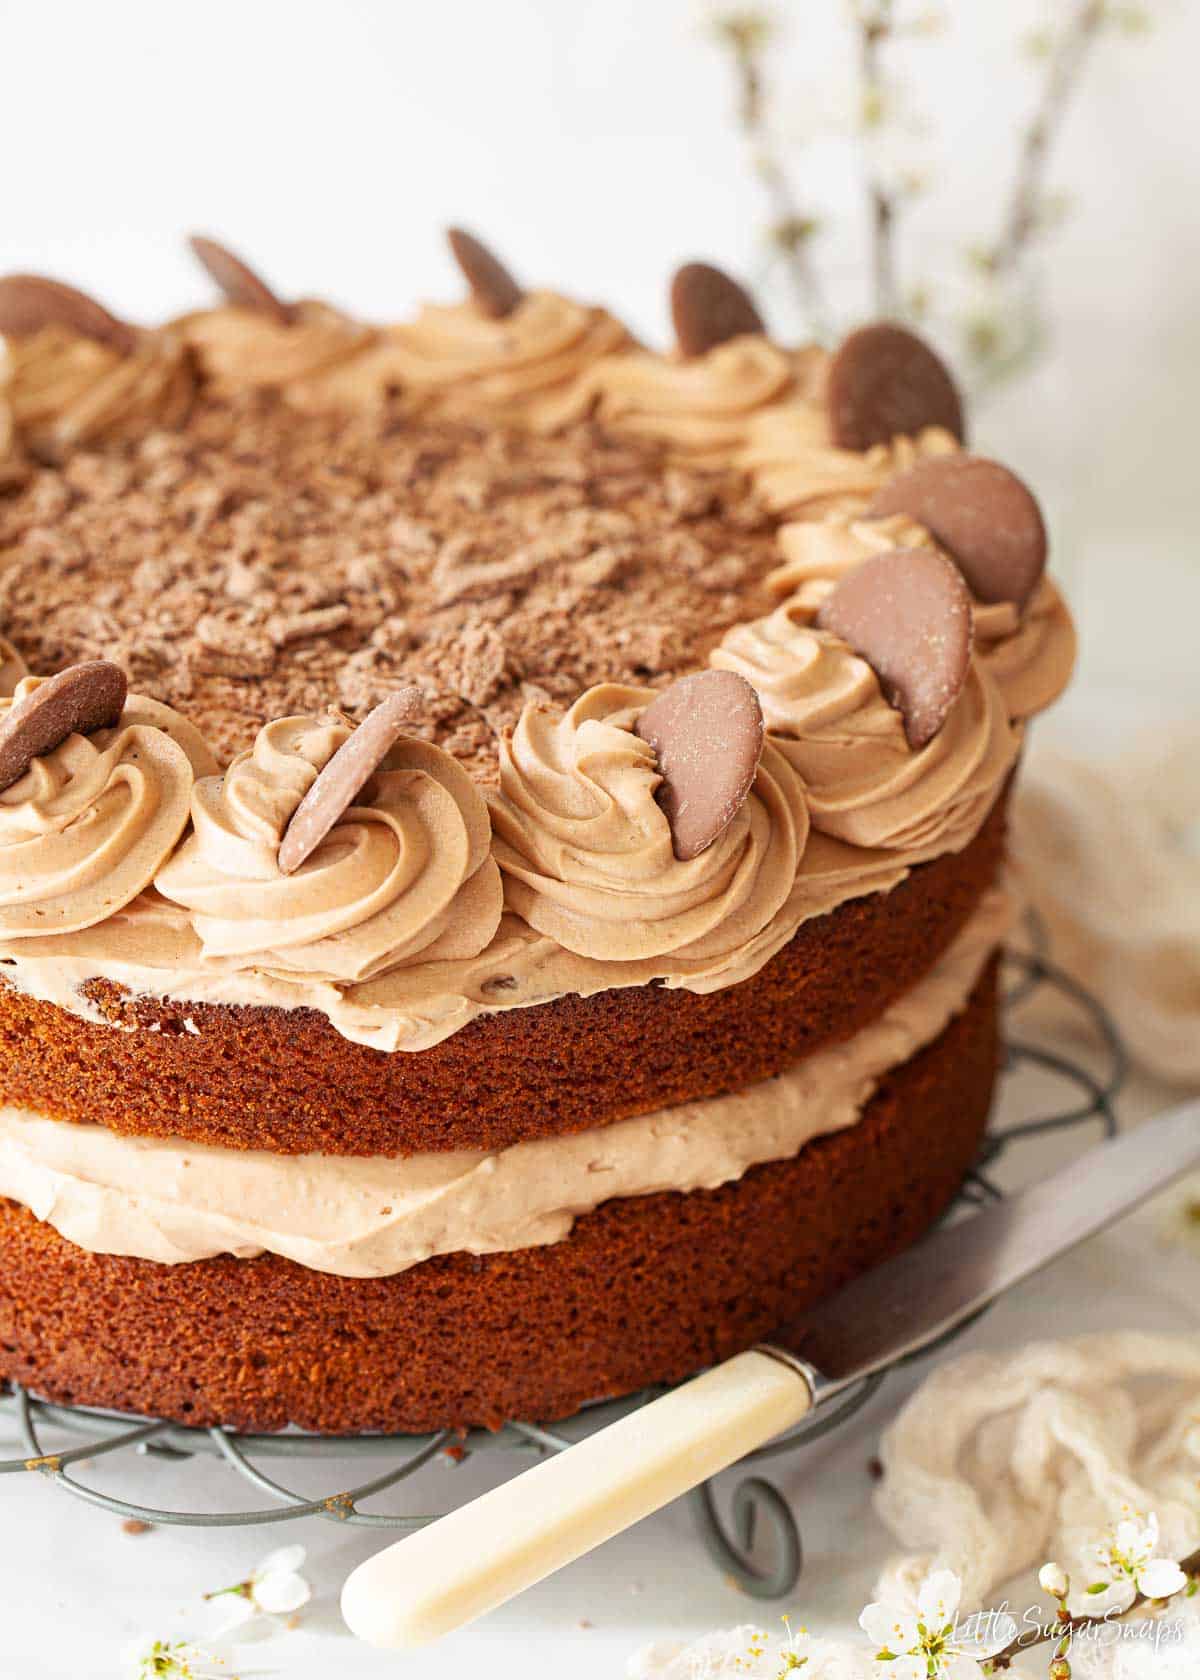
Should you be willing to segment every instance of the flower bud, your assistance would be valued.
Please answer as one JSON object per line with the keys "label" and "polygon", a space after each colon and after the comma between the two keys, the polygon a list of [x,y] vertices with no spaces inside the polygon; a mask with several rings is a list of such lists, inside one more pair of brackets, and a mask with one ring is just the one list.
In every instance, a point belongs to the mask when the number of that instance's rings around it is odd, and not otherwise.
{"label": "flower bud", "polygon": [[1049,1562],[1044,1565],[1039,1572],[1038,1581],[1043,1591],[1054,1598],[1062,1600],[1068,1596],[1070,1585],[1069,1578],[1057,1563]]}

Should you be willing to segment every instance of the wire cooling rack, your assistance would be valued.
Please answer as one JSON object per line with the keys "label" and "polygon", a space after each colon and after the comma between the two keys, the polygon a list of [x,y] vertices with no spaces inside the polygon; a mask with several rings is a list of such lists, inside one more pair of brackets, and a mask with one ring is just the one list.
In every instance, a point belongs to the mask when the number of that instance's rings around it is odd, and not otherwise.
{"label": "wire cooling rack", "polygon": [[[654,1389],[588,1408],[555,1429],[514,1421],[497,1432],[325,1437],[290,1431],[261,1435],[180,1426],[164,1419],[138,1419],[82,1407],[54,1405],[14,1386],[0,1396],[0,1417],[14,1421],[24,1448],[22,1456],[0,1461],[0,1475],[36,1474],[61,1491],[121,1517],[157,1525],[236,1527],[280,1523],[310,1517],[380,1529],[413,1530],[435,1520],[434,1515],[365,1511],[362,1503],[402,1483],[432,1459],[456,1463],[479,1451],[508,1451],[518,1458],[551,1456],[662,1392]],[[1118,1034],[1100,1004],[1050,961],[1043,928],[1032,920],[1028,925],[1028,950],[1008,952],[1005,959],[1006,1081],[1036,1073],[1071,1094],[1047,1110],[991,1131],[955,1205],[961,1216],[1002,1196],[990,1173],[1000,1160],[1046,1134],[1093,1130],[1108,1136],[1117,1130],[1113,1101],[1125,1075],[1126,1059]],[[796,1518],[789,1503],[765,1476],[752,1472],[734,1486],[723,1518],[711,1482],[689,1495],[702,1541],[719,1569],[755,1598],[774,1598],[790,1593],[801,1573],[804,1553]],[[193,1511],[135,1503],[85,1480],[97,1461],[131,1453],[155,1462],[168,1483],[172,1467],[203,1454],[230,1466],[255,1497],[233,1510]],[[1021,1035],[1020,1015],[1037,993],[1076,1015],[1100,1051],[1101,1072],[1095,1074],[1084,1059],[1062,1054]],[[883,1371],[864,1380],[838,1403],[740,1461],[739,1470],[755,1469],[835,1430],[871,1400],[888,1376]],[[383,1460],[385,1467],[355,1484],[314,1498],[297,1491],[266,1468],[325,1460]]]}

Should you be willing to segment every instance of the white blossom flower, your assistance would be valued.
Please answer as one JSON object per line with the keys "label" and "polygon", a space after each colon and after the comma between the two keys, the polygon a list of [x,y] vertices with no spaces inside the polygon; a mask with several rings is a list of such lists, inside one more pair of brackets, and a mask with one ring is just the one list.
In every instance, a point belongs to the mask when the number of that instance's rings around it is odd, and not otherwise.
{"label": "white blossom flower", "polygon": [[979,1660],[1004,1648],[1012,1636],[1014,1625],[1009,1617],[990,1614],[959,1626],[958,1613],[961,1594],[961,1579],[946,1569],[929,1574],[918,1591],[916,1608],[878,1601],[867,1606],[860,1617],[860,1627],[878,1647],[875,1660],[887,1663],[888,1680],[980,1680]]}
{"label": "white blossom flower", "polygon": [[1157,1515],[1152,1513],[1145,1520],[1132,1516],[1124,1518],[1097,1544],[1090,1548],[1091,1556],[1102,1572],[1099,1580],[1090,1584],[1087,1590],[1090,1596],[1104,1595],[1105,1609],[1124,1609],[1130,1606],[1139,1593],[1150,1599],[1167,1599],[1188,1587],[1187,1577],[1174,1560],[1158,1556],[1159,1526]]}
{"label": "white blossom flower", "polygon": [[303,1607],[311,1597],[311,1587],[301,1572],[306,1556],[305,1547],[294,1545],[271,1552],[244,1580],[205,1595],[210,1600],[227,1596],[236,1599],[240,1613],[236,1620],[243,1620],[255,1615],[288,1616]]}
{"label": "white blossom flower", "polygon": [[128,1644],[122,1652],[123,1673],[131,1680],[218,1680],[229,1680],[228,1670],[221,1658],[189,1641],[167,1641],[150,1634],[142,1634]]}

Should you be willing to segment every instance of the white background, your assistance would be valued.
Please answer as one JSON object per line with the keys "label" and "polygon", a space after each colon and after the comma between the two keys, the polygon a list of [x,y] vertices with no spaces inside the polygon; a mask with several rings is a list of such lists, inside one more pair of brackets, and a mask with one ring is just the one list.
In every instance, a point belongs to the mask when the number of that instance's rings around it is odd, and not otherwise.
{"label": "white background", "polygon": [[[682,258],[706,254],[744,273],[758,266],[763,209],[732,122],[730,77],[694,0],[511,0],[503,5],[457,0],[209,0],[205,5],[122,0],[101,4],[0,4],[4,162],[0,249],[5,266],[44,269],[78,281],[130,315],[157,319],[209,295],[181,243],[185,231],[204,228],[244,251],[285,291],[329,296],[368,314],[401,315],[423,296],[453,296],[461,286],[442,248],[440,228],[455,219],[484,231],[530,283],[554,283],[608,301],[651,338],[664,336],[666,276]],[[1200,603],[1195,480],[1200,341],[1195,62],[1200,54],[1200,10],[1185,0],[1150,0],[1155,25],[1146,40],[1103,43],[1065,128],[1050,184],[1068,188],[1078,209],[1048,251],[1047,291],[1055,322],[1055,352],[1042,370],[979,417],[978,439],[1034,478],[1045,497],[1087,633],[1084,674],[1200,693],[1193,629]],[[989,5],[952,0],[949,32],[901,51],[898,68],[934,124],[935,191],[917,209],[906,277],[910,281],[994,232],[1012,173],[1015,131],[1033,96],[1034,72],[1014,46],[1024,27],[1065,8],[1023,0]],[[849,65],[842,5],[793,0],[779,8],[789,28],[776,102],[783,127],[805,133],[841,100]],[[803,166],[816,207],[852,233],[861,220],[848,146],[825,142]]]}
{"label": "white background", "polygon": [[[329,296],[367,314],[402,316],[423,296],[452,297],[459,288],[438,233],[452,219],[483,231],[524,278],[604,298],[651,339],[665,336],[665,277],[683,257],[708,256],[744,273],[756,268],[762,209],[731,123],[728,69],[705,37],[701,13],[683,0],[332,3],[80,4],[0,4],[2,176],[0,267],[47,271],[78,282],[134,318],[159,319],[209,295],[181,245],[187,230],[209,230],[245,252],[286,292]],[[1147,41],[1105,45],[1064,134],[1053,177],[1076,194],[1080,207],[1048,252],[1047,294],[1055,322],[1054,351],[1034,377],[1005,393],[979,418],[979,443],[1017,464],[1042,489],[1085,632],[1083,681],[1071,710],[1085,721],[1097,687],[1193,709],[1200,696],[1196,385],[1200,382],[1195,66],[1200,49],[1197,8],[1164,4]],[[262,1648],[261,1665],[295,1676],[463,1673],[615,1675],[643,1639],[736,1621],[753,1611],[709,1572],[679,1506],[444,1650],[415,1660],[379,1660],[336,1637],[331,1594],[342,1572],[369,1549],[362,1537],[309,1524],[322,1598],[302,1634]],[[46,1488],[0,1481],[0,1675],[115,1677],[120,1638],[139,1627],[184,1631],[196,1593],[235,1577],[279,1536],[158,1532],[131,1540],[110,1517],[53,1502]],[[908,54],[917,96],[939,123],[941,183],[918,214],[909,272],[993,231],[1012,166],[1012,132],[1033,88],[1012,41],[1035,6],[958,4],[949,34]],[[854,1438],[786,1478],[815,1512],[805,1525],[812,1563],[796,1607],[814,1625],[860,1605],[887,1544],[869,1512],[864,1466],[889,1403],[881,1401]],[[975,1334],[992,1345],[1061,1327],[1180,1322],[1180,1305],[1148,1300],[1145,1242],[1113,1237],[1007,1306]],[[783,109],[799,128],[841,87],[846,52],[837,6],[794,0]],[[827,144],[813,156],[812,198],[847,227],[858,214],[844,145]],[[427,1472],[420,1490],[431,1505],[482,1467]],[[201,1503],[214,1472],[194,1468],[177,1491]]]}

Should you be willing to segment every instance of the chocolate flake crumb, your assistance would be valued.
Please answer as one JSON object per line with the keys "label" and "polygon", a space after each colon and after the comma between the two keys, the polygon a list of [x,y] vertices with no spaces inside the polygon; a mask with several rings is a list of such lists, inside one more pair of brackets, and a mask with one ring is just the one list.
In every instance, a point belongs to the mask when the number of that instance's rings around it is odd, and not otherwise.
{"label": "chocolate flake crumb", "polygon": [[771,610],[764,579],[776,562],[772,523],[740,475],[679,466],[654,445],[613,439],[587,423],[546,439],[507,429],[405,419],[397,409],[373,415],[300,415],[275,395],[200,402],[183,428],[73,456],[60,469],[41,468],[0,499],[0,624],[36,673],[99,657],[122,665],[135,689],[183,710],[227,761],[272,717],[339,706],[358,718],[407,682],[420,687],[423,704],[416,730],[454,753],[481,781],[494,778],[498,733],[515,722],[526,697],[568,705],[582,689],[604,680],[661,686],[699,665],[730,623]]}

